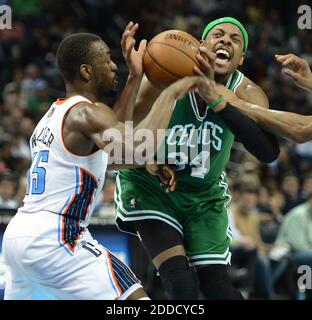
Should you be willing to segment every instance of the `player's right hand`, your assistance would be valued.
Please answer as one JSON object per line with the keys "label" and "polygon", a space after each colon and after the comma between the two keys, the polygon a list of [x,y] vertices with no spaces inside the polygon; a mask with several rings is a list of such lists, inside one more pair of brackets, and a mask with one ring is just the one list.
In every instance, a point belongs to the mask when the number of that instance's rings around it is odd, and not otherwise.
{"label": "player's right hand", "polygon": [[297,56],[293,54],[287,54],[285,55],[274,55],[277,61],[282,64],[282,73],[292,78],[297,86],[307,90],[312,90],[312,74],[309,65],[306,60],[302,59]]}
{"label": "player's right hand", "polygon": [[173,168],[168,165],[160,164],[147,164],[145,168],[151,174],[157,176],[160,180],[160,186],[165,185],[167,186],[166,191],[168,193],[174,191],[177,185],[177,176],[176,172]]}
{"label": "player's right hand", "polygon": [[211,51],[208,50],[205,46],[201,45],[199,48],[199,51],[196,57],[199,62],[200,65],[200,69],[196,66],[194,66],[194,73],[197,75],[207,77],[211,79],[214,79],[215,74],[214,67],[214,63],[216,58],[216,54]]}

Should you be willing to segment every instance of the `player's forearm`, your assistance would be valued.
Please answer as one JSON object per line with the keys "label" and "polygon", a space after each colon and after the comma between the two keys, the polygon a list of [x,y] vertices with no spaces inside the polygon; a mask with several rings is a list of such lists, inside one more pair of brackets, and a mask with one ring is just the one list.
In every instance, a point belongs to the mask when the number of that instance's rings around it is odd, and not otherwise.
{"label": "player's forearm", "polygon": [[284,137],[294,141],[298,143],[302,143],[308,141],[312,139],[312,116],[305,116],[292,113],[267,109],[262,108],[256,105],[246,102],[240,99],[236,101],[230,103],[235,107],[239,109],[242,112],[251,117],[267,130],[273,133]]}
{"label": "player's forearm", "polygon": [[311,91],[312,91],[312,72],[308,71],[306,71],[307,74],[300,79],[300,81],[295,82],[298,86],[306,90]]}
{"label": "player's forearm", "polygon": [[248,152],[255,156],[259,161],[266,163],[270,163],[277,159],[279,152],[279,147],[277,138],[272,134],[267,132],[260,127],[251,117],[247,116],[234,107],[228,104],[224,108],[216,113],[223,121],[232,132],[240,141],[244,146]]}
{"label": "player's forearm", "polygon": [[144,119],[136,126],[135,130],[144,129],[148,129],[154,132],[158,129],[166,129],[168,126],[170,118],[172,114],[175,100],[175,95],[165,90],[154,103],[150,111]]}
{"label": "player's forearm", "polygon": [[[125,124],[120,122],[109,130],[105,130],[101,139],[100,144],[96,142],[98,146],[104,146],[100,148],[102,149],[106,147],[106,151],[110,154],[110,150],[117,150],[119,155],[119,159],[116,158],[116,153],[114,152],[114,159],[119,161],[120,164],[126,163],[132,163],[140,165],[153,162],[155,152],[162,142],[172,114],[175,100],[182,98],[188,90],[196,86],[199,77],[186,77],[177,81],[162,92],[153,105],[148,115],[134,129],[126,123]],[[107,143],[111,141],[113,135],[113,143]],[[115,160],[113,164],[118,164]],[[106,145],[103,141],[107,141]],[[92,138],[96,141],[95,137]],[[119,152],[123,150],[125,152]]]}
{"label": "player's forearm", "polygon": [[[174,109],[175,99],[175,95],[172,93],[164,91],[155,102],[147,116],[135,127],[135,132],[141,132],[147,137],[151,137],[144,145],[142,144],[137,146],[137,152],[141,153],[145,153],[150,160],[152,160],[156,151],[160,146],[165,136],[166,129],[168,128],[169,122],[172,115]],[[146,132],[146,134],[143,133]]]}
{"label": "player's forearm", "polygon": [[310,75],[305,79],[304,84],[304,88],[309,91],[312,91],[312,73],[310,73]]}
{"label": "player's forearm", "polygon": [[136,126],[135,130],[143,129],[147,129],[152,131],[156,138],[158,128],[159,129],[167,129],[170,119],[174,109],[174,104],[176,100],[184,96],[184,95],[190,88],[196,84],[196,77],[187,77],[172,84],[161,93],[154,103],[150,111],[146,117]]}
{"label": "player's forearm", "polygon": [[126,85],[121,94],[117,102],[114,104],[113,109],[115,112],[119,121],[123,122],[125,121],[132,120],[133,118],[133,114],[136,100],[142,77],[133,76],[129,75],[127,81]]}

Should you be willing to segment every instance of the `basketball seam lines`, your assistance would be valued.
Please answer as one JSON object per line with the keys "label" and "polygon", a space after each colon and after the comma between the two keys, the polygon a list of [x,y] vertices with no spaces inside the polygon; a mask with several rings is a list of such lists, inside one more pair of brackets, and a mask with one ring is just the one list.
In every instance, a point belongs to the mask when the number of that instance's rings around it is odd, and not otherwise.
{"label": "basketball seam lines", "polygon": [[[184,77],[179,75],[173,73],[164,67],[159,63],[157,62],[153,56],[149,53],[148,48],[146,50],[151,59],[159,66],[163,69],[170,74],[171,74],[179,78]],[[152,43],[162,44],[169,47],[176,49],[179,51],[188,58],[192,61],[197,65],[197,61],[194,60],[186,54],[180,49],[172,45],[166,44],[162,42],[154,42]]]}
{"label": "basketball seam lines", "polygon": [[162,42],[157,41],[153,41],[149,46],[151,46],[153,44],[162,44],[169,47],[176,49],[182,53],[184,55],[194,62],[197,66],[198,65],[198,61],[195,60],[188,55],[182,50],[175,46]]}
{"label": "basketball seam lines", "polygon": [[147,52],[152,61],[162,69],[166,72],[173,76],[177,78],[177,81],[180,77],[179,76],[171,72],[164,67],[155,60],[148,51],[147,49]]}

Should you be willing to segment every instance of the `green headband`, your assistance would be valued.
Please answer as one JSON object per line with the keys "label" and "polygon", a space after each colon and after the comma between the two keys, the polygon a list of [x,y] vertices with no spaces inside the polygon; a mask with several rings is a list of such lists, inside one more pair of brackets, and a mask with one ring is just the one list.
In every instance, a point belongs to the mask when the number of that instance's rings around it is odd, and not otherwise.
{"label": "green headband", "polygon": [[229,23],[233,24],[239,28],[243,36],[244,40],[244,53],[247,49],[248,45],[248,34],[246,30],[242,24],[236,19],[231,17],[224,17],[215,20],[209,23],[205,28],[202,35],[202,40],[205,40],[206,37],[209,32],[217,25],[225,23]]}

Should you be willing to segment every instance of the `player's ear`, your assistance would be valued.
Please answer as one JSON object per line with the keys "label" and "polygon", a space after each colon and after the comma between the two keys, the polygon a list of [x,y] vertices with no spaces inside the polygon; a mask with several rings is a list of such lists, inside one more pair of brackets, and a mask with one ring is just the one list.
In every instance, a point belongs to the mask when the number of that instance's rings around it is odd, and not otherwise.
{"label": "player's ear", "polygon": [[79,68],[80,74],[85,81],[89,82],[91,79],[92,67],[90,65],[86,64],[82,64],[81,66],[80,64],[80,70]]}
{"label": "player's ear", "polygon": [[239,63],[239,65],[240,67],[243,63],[245,58],[245,54],[244,51],[241,57]]}

